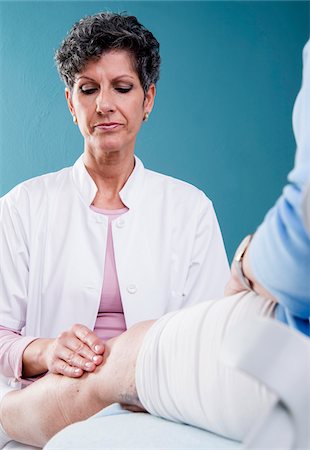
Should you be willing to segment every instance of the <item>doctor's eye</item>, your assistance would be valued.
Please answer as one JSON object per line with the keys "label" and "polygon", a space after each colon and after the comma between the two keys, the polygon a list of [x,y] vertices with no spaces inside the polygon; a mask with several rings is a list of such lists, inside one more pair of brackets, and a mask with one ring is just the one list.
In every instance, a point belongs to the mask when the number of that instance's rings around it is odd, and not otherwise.
{"label": "doctor's eye", "polygon": [[88,95],[92,94],[97,91],[97,87],[96,87],[92,85],[83,85],[79,88],[80,90],[83,94]]}
{"label": "doctor's eye", "polygon": [[120,93],[123,94],[125,94],[131,91],[133,86],[131,85],[127,86],[119,86],[115,87],[115,90]]}

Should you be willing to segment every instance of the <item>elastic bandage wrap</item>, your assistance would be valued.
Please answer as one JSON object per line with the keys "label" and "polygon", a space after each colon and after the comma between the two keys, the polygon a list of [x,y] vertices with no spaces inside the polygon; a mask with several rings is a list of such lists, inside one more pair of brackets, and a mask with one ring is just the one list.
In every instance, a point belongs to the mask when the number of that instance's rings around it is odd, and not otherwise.
{"label": "elastic bandage wrap", "polygon": [[274,395],[256,381],[234,368],[226,366],[221,359],[221,349],[224,338],[228,338],[231,330],[254,317],[273,317],[275,305],[272,301],[264,299],[252,291],[242,293],[219,300],[205,302],[193,307],[165,315],[154,324],[147,333],[139,353],[136,368],[136,385],[139,398],[145,409],[152,414],[175,421],[186,423],[241,441],[259,416],[268,409],[274,400]]}

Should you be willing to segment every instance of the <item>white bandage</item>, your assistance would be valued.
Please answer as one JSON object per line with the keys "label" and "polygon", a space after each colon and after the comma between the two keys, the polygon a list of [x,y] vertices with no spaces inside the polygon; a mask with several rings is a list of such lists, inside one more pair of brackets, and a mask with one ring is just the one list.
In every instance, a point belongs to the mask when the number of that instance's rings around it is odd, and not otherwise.
{"label": "white bandage", "polygon": [[136,385],[139,398],[146,410],[153,414],[175,421],[183,422],[238,440],[242,440],[259,415],[269,407],[274,397],[266,388],[237,370],[226,366],[220,358],[222,342],[233,328],[254,317],[272,317],[275,305],[272,301],[265,300],[251,291],[215,301],[211,301],[164,316],[152,326],[146,335],[139,353],[136,368]]}

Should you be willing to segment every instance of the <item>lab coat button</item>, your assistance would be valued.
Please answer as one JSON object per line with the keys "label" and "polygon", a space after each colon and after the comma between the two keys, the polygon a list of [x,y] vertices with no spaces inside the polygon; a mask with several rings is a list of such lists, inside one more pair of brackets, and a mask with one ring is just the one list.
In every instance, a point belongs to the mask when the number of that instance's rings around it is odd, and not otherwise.
{"label": "lab coat button", "polygon": [[118,218],[116,222],[116,226],[119,228],[123,228],[125,224],[125,220],[122,218]]}
{"label": "lab coat button", "polygon": [[137,286],[134,284],[129,284],[127,287],[127,292],[131,294],[135,294],[137,291]]}

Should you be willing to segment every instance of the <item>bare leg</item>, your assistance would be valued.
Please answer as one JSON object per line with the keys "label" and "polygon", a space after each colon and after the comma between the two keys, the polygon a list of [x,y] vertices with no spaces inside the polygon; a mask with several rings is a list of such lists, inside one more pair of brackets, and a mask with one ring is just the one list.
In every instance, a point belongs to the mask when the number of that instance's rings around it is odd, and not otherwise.
{"label": "bare leg", "polygon": [[53,374],[49,374],[21,391],[14,391],[7,394],[1,403],[0,416],[0,422],[7,433],[14,440],[30,445],[43,446],[55,434],[69,424],[86,419],[110,404],[117,402],[128,405],[133,409],[141,407],[137,394],[135,384],[135,368],[137,355],[145,334],[154,321],[147,321],[134,326],[118,337],[110,340],[106,344],[106,349],[103,364],[92,373],[85,373],[80,379],[75,379]]}

